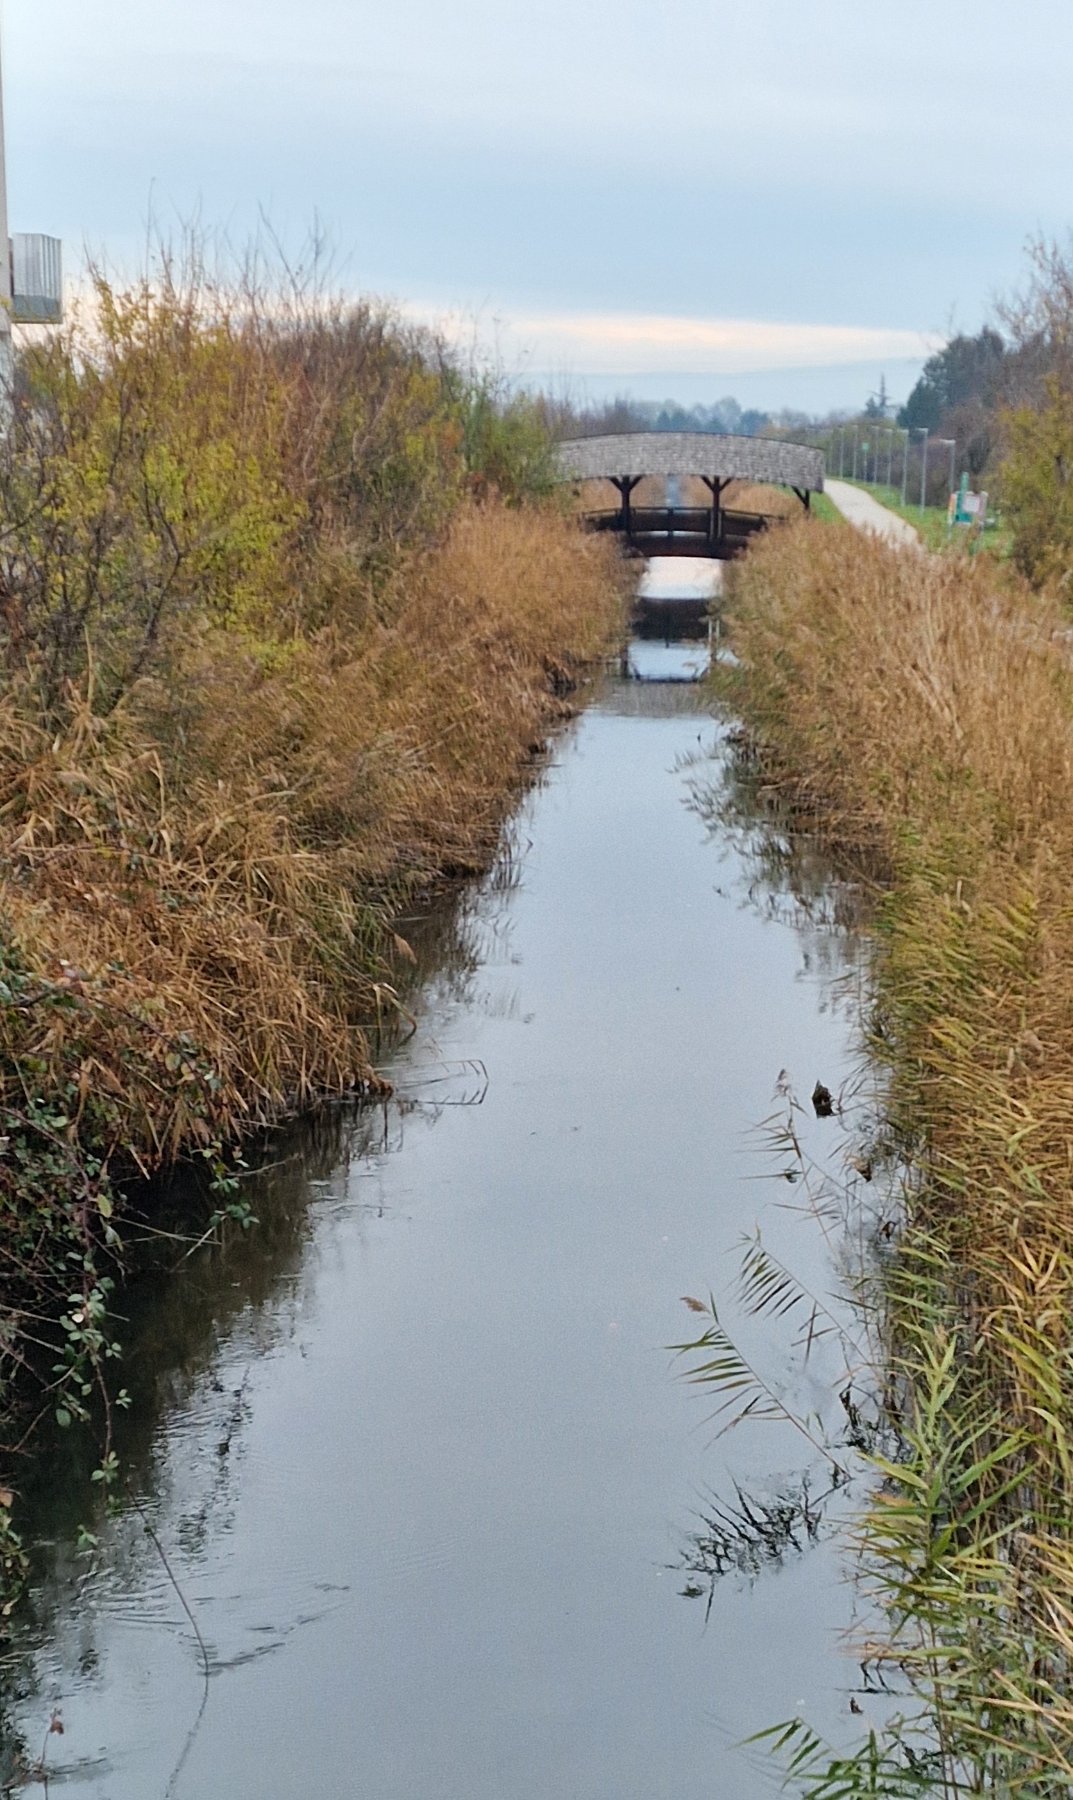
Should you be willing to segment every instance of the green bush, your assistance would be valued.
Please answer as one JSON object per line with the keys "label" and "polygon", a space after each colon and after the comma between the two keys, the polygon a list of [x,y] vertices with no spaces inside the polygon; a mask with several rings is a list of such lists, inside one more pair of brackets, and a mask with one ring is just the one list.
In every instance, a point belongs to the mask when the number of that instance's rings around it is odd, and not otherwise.
{"label": "green bush", "polygon": [[1014,560],[1032,582],[1057,581],[1067,588],[1073,575],[1073,395],[1052,375],[1045,383],[1045,403],[1037,409],[1020,408],[1007,416],[1007,448],[1001,475],[1004,512],[1012,532]]}

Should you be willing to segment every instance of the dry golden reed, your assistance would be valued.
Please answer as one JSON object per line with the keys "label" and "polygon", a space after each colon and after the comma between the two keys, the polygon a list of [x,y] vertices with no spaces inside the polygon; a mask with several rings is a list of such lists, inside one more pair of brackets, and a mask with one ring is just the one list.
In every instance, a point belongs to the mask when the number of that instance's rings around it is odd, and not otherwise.
{"label": "dry golden reed", "polygon": [[1002,1240],[1055,1234],[1063,1246],[1073,1218],[1067,1204],[1073,1155],[1073,921],[1068,876],[1073,860],[1073,681],[1060,618],[1049,605],[1012,582],[1000,590],[989,565],[895,552],[879,542],[804,524],[758,545],[734,580],[735,642],[745,663],[744,702],[788,780],[812,794],[818,814],[844,840],[879,847],[893,870],[884,966],[897,980],[898,1065],[928,1126],[931,1205],[950,1204],[950,1225],[990,1254]]}
{"label": "dry golden reed", "polygon": [[[773,518],[796,518],[801,510],[801,503],[786,489],[768,484],[734,479],[722,490],[720,503],[725,510],[760,513]],[[696,477],[686,477],[681,484],[683,504],[693,507],[711,507],[712,496],[704,481]]]}
{"label": "dry golden reed", "polygon": [[[79,1078],[115,1094],[115,1143],[150,1163],[202,1137],[233,1134],[371,1074],[361,1025],[391,1000],[391,906],[448,873],[477,869],[489,855],[514,783],[582,666],[607,647],[620,615],[617,575],[609,548],[544,510],[488,504],[460,510],[440,547],[406,567],[385,621],[370,623],[354,642],[327,635],[300,645],[273,671],[220,632],[203,635],[167,681],[140,683],[104,718],[74,695],[62,730],[42,726],[31,694],[14,689],[0,700],[0,910],[25,965],[78,1000],[72,1031],[54,1017],[40,1034],[32,1010],[6,1019],[11,1067],[30,1053],[60,1077],[72,1034],[78,1036]],[[187,1080],[173,1068],[177,1042],[186,1045]]]}
{"label": "dry golden reed", "polygon": [[[102,1422],[100,1478],[113,1482],[110,1298],[124,1239],[122,1177],[188,1153],[204,1156],[212,1176],[212,1218],[248,1218],[227,1153],[248,1133],[321,1096],[377,1084],[368,1031],[399,1008],[395,969],[408,961],[398,913],[441,880],[484,867],[526,766],[590,662],[619,641],[624,617],[624,570],[613,544],[585,534],[560,501],[553,444],[538,406],[379,306],[325,300],[292,275],[268,292],[256,259],[235,287],[208,279],[197,249],[124,292],[91,273],[92,310],[19,356],[0,456],[0,1434],[10,1425],[13,1376],[59,1424]],[[14,1482],[0,1478],[0,1634],[26,1563],[11,1521]]]}
{"label": "dry golden reed", "polygon": [[1065,621],[1054,605],[980,559],[927,557],[805,520],[758,543],[733,574],[731,601],[737,700],[763,749],[767,776],[841,848],[880,858],[890,878],[877,900],[874,1046],[889,1068],[891,1123],[913,1165],[906,1244],[890,1289],[892,1353],[902,1379],[904,1449],[863,1535],[901,1625],[889,1655],[928,1678],[942,1760],[934,1791],[1056,1794],[1073,1774],[1073,1715],[1065,1698],[1073,1668],[1073,1074],[1073,666]]}

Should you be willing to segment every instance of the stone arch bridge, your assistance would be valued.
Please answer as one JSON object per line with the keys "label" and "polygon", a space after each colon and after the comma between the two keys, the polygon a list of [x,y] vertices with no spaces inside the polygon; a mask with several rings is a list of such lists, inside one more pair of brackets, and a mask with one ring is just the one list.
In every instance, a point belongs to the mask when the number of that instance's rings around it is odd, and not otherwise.
{"label": "stone arch bridge", "polygon": [[[703,433],[646,432],[581,438],[562,442],[557,449],[562,481],[604,480],[617,490],[620,504],[584,513],[589,528],[618,531],[640,555],[730,557],[742,549],[753,534],[768,525],[771,515],[726,509],[722,503],[725,490],[735,480],[790,488],[807,510],[812,493],[824,490],[824,457],[818,449],[784,440]],[[665,479],[667,503],[659,507],[638,507],[632,503],[632,492],[646,475]],[[688,476],[701,479],[711,495],[710,505],[692,507],[680,503],[681,481]]]}

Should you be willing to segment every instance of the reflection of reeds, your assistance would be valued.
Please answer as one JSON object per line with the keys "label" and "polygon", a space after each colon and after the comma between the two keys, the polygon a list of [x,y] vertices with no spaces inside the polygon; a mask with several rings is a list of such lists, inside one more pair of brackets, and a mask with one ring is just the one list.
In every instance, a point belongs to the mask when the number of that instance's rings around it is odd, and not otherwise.
{"label": "reflection of reeds", "polygon": [[897,1415],[898,1453],[878,1462],[882,1485],[859,1528],[866,1564],[890,1610],[890,1637],[867,1650],[872,1666],[897,1665],[928,1709],[916,1732],[897,1723],[849,1757],[837,1757],[797,1724],[781,1737],[798,1785],[812,1796],[915,1793],[1065,1795],[1073,1781],[1073,980],[1073,698],[1068,654],[1054,608],[984,568],[903,554],[848,533],[825,533],[805,523],[758,544],[733,574],[729,611],[740,668],[731,675],[737,700],[760,745],[765,779],[832,841],[874,847],[891,877],[877,914],[872,1045],[890,1072],[889,1132],[911,1164],[906,1232],[886,1282],[890,1398]]}
{"label": "reflection of reeds", "polygon": [[714,1497],[705,1504],[699,1528],[689,1541],[676,1568],[687,1575],[682,1597],[691,1598],[706,1596],[706,1610],[710,1614],[717,1582],[729,1572],[754,1578],[766,1569],[774,1569],[818,1540],[823,1526],[825,1494],[817,1500],[812,1497],[810,1480],[807,1472],[795,1486],[784,1488],[771,1498],[752,1496],[736,1486],[733,1500],[727,1503]]}
{"label": "reflection of reeds", "polygon": [[[67,1422],[83,1413],[107,1349],[98,1249],[119,1250],[115,1172],[154,1169],[184,1151],[204,1156],[323,1094],[376,1083],[367,1034],[399,1017],[410,953],[397,916],[442,879],[485,869],[518,783],[589,661],[605,652],[623,612],[615,547],[583,533],[549,497],[551,444],[533,408],[456,365],[444,347],[373,307],[324,304],[293,275],[285,296],[267,296],[254,267],[233,293],[209,283],[197,252],[123,294],[94,275],[92,325],[76,321],[21,357],[0,462],[0,1412],[11,1370],[56,1326],[62,1370],[46,1345],[46,1408]],[[0,1589],[19,1561],[0,1482]]]}

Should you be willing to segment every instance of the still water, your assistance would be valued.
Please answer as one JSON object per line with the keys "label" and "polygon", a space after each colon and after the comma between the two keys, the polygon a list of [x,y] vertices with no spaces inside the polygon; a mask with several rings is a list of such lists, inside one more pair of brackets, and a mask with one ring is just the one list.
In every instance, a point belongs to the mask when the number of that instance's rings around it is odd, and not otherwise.
{"label": "still water", "polygon": [[[771,1114],[783,1071],[806,1097],[818,1077],[836,1090],[853,1066],[852,1010],[833,999],[843,948],[768,887],[735,838],[689,804],[698,769],[719,772],[727,747],[681,677],[697,649],[637,645],[633,669],[661,680],[612,681],[555,748],[551,765],[520,810],[509,851],[485,884],[424,933],[433,965],[417,1001],[417,1033],[391,1060],[398,1097],[387,1107],[327,1121],[279,1150],[276,1165],[248,1185],[260,1228],[131,1293],[128,1366],[135,1407],[124,1428],[131,1489],[118,1520],[95,1522],[74,1449],[37,1474],[35,1611],[4,1725],[37,1758],[53,1706],[65,1727],[47,1743],[51,1787],[80,1800],[753,1800],[776,1790],[777,1774],[745,1736],[797,1713],[844,1742],[855,1667],[838,1643],[855,1604],[839,1550],[828,1537],[755,1573],[732,1570],[711,1588],[685,1569],[712,1496],[775,1493],[810,1461],[794,1431],[772,1424],[718,1436],[711,1399],[682,1382],[665,1347],[698,1329],[680,1296],[733,1293],[742,1235],[755,1229],[820,1294],[833,1283],[832,1249],[786,1183],[772,1180],[753,1128]],[[769,1376],[808,1407],[828,1407],[830,1370],[803,1372],[782,1331],[754,1320],[741,1327]],[[838,1122],[800,1119],[820,1156],[834,1148]],[[101,1540],[95,1557],[76,1554],[76,1526],[89,1519]],[[198,1624],[203,1655],[161,1553]]]}

